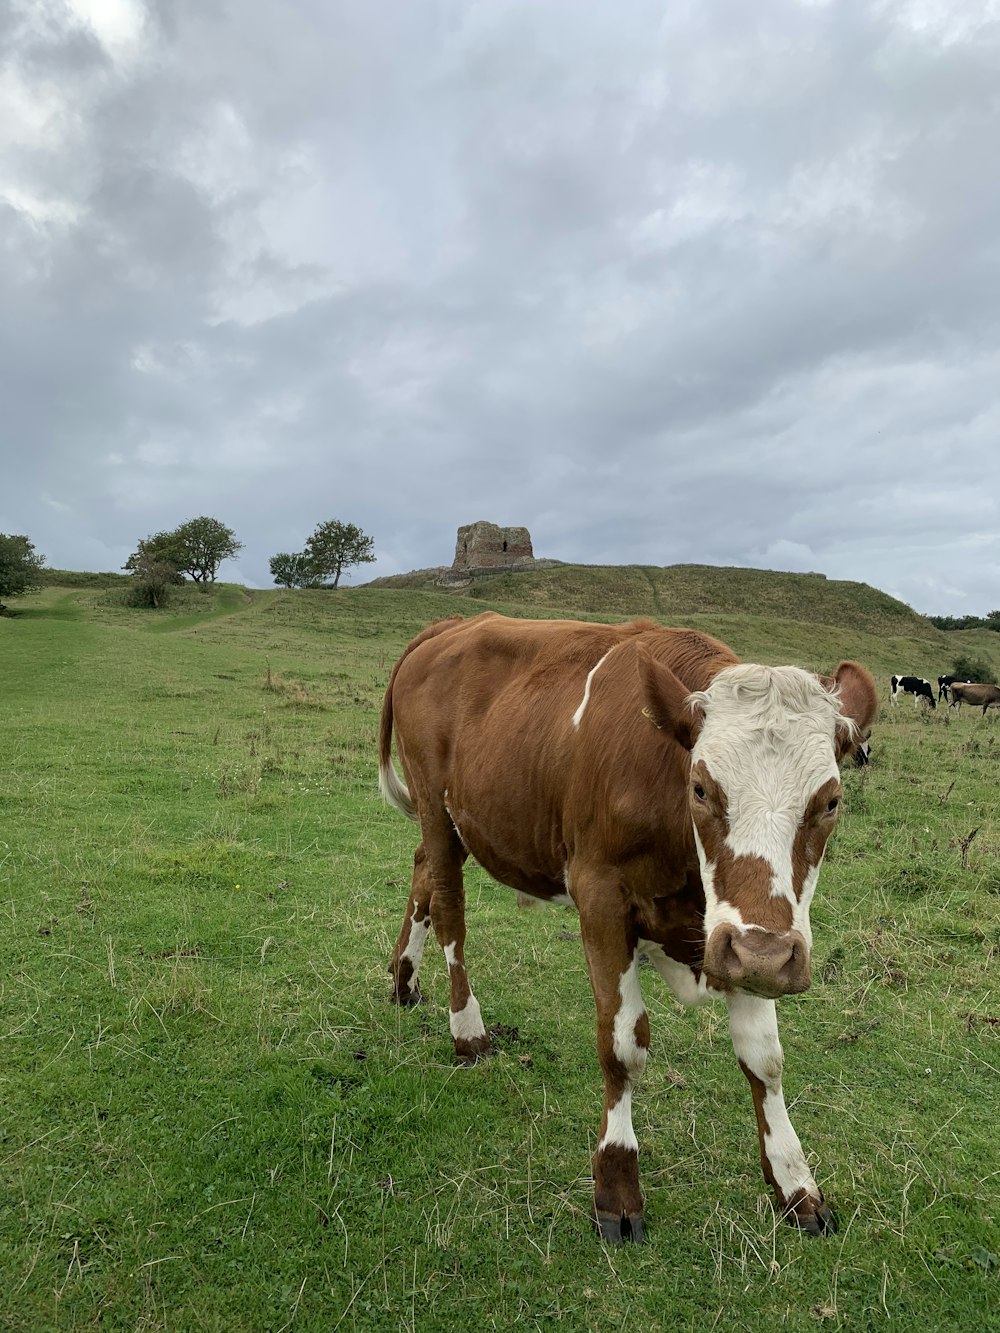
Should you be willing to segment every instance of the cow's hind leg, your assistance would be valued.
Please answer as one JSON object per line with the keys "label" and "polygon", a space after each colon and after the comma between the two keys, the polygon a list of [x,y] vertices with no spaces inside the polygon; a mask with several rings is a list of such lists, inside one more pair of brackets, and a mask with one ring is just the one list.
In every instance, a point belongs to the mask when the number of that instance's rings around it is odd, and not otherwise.
{"label": "cow's hind leg", "polygon": [[733,992],[727,998],[731,1036],[735,1054],[751,1088],[758,1128],[762,1173],[774,1192],[778,1208],[787,1221],[815,1237],[836,1230],[835,1219],[809,1169],[798,1138],[788,1116],[782,1090],[783,1055],[779,1039],[774,1001]]}
{"label": "cow's hind leg", "polygon": [[632,1090],[645,1065],[649,1043],[649,1024],[639,985],[636,940],[630,936],[622,909],[620,920],[609,921],[608,908],[614,897],[603,897],[592,920],[581,895],[581,931],[597,1012],[597,1046],[605,1084],[605,1101],[598,1144],[593,1160],[594,1182],[594,1221],[602,1238],[612,1243],[644,1240],[643,1199],[639,1182],[638,1147],[631,1116]]}
{"label": "cow's hind leg", "polygon": [[418,972],[431,926],[430,902],[434,886],[428,872],[427,859],[423,844],[415,852],[411,891],[402,925],[389,968],[393,981],[393,1000],[400,1005],[414,1005],[422,1001],[418,978]]}
{"label": "cow's hind leg", "polygon": [[462,868],[467,854],[450,819],[444,811],[444,818],[432,826],[424,825],[424,846],[428,879],[431,883],[430,914],[438,941],[442,948],[448,965],[450,985],[450,1027],[457,1059],[470,1064],[490,1051],[490,1038],[486,1032],[478,1002],[471,990],[466,970],[464,952],[466,932],[465,917],[465,898]]}

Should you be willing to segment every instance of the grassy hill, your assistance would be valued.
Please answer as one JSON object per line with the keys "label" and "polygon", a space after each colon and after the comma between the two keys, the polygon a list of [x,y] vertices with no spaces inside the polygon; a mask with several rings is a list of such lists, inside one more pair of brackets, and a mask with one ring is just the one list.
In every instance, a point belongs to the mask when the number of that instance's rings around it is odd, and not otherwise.
{"label": "grassy hill", "polygon": [[480,580],[469,590],[472,598],[511,599],[538,606],[572,606],[593,611],[651,615],[671,623],[685,621],[695,614],[747,614],[861,628],[872,631],[896,633],[913,629],[924,620],[906,605],[862,583],[826,580],[820,576],[738,568],[679,565],[662,568],[645,566],[607,567],[574,566]]}
{"label": "grassy hill", "polygon": [[[485,575],[451,591],[452,596],[490,603],[514,603],[543,612],[568,610],[615,616],[649,615],[674,623],[694,615],[746,613],[827,624],[850,625],[879,632],[895,632],[926,623],[924,618],[900,601],[863,583],[827,579],[820,575],[742,568],[695,565],[653,566],[595,566],[566,564],[547,569]],[[419,571],[413,574],[382,578],[364,586],[429,590],[437,587],[437,571]]]}
{"label": "grassy hill", "polygon": [[662,567],[561,565],[547,569],[481,576],[462,586],[447,590],[437,585],[437,569],[383,578],[352,591],[352,596],[405,592],[414,607],[426,596],[436,608],[444,597],[450,613],[474,614],[481,609],[495,609],[513,615],[621,619],[649,616],[664,624],[693,626],[722,637],[743,657],[767,662],[792,662],[820,670],[847,656],[863,660],[877,675],[920,674],[932,679],[949,671],[957,653],[982,658],[1000,672],[1000,635],[983,630],[943,632],[904,603],[864,583],[826,579],[818,575],[752,569],[691,565]]}
{"label": "grassy hill", "polygon": [[[61,606],[117,624],[149,629],[190,624],[242,613],[250,624],[258,621],[307,627],[324,625],[331,612],[401,645],[430,620],[458,612],[469,617],[489,608],[514,616],[612,620],[650,617],[666,625],[689,625],[724,639],[746,660],[794,664],[825,671],[847,656],[862,661],[881,679],[895,672],[933,678],[950,670],[957,654],[982,659],[1000,676],[1000,635],[986,630],[942,631],[903,602],[864,583],[826,579],[814,574],[696,565],[654,566],[597,566],[561,564],[545,569],[482,576],[461,587],[440,587],[436,568],[390,577],[338,590],[251,590],[237,585],[217,584],[207,595],[190,583],[175,591],[171,604],[160,611],[133,611],[120,606],[128,576],[47,571],[47,599],[58,596]],[[33,600],[28,597],[15,605],[15,611],[32,615]]]}

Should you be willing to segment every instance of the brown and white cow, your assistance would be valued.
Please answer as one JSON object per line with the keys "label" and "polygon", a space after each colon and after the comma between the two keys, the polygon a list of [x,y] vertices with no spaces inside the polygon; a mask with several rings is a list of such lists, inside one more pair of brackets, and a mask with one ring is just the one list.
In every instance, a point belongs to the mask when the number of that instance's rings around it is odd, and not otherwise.
{"label": "brown and white cow", "polygon": [[994,684],[973,683],[969,682],[963,683],[953,682],[950,688],[951,696],[950,708],[956,708],[959,712],[963,702],[975,707],[982,707],[984,716],[989,707],[1000,705],[1000,687]]}
{"label": "brown and white cow", "polygon": [[[878,708],[874,682],[864,667],[845,661],[830,680],[796,668],[743,664],[724,644],[694,630],[662,628],[648,621],[619,625],[514,620],[489,613],[436,623],[414,638],[393,670],[380,719],[380,789],[388,802],[421,825],[409,901],[390,966],[397,1003],[419,1001],[418,967],[432,923],[450,974],[450,1025],[458,1058],[468,1062],[489,1051],[490,1041],[466,972],[463,863],[470,854],[499,882],[540,899],[576,905],[597,1012],[597,1045],[605,1083],[605,1105],[594,1163],[596,1224],[605,1240],[643,1239],[644,1221],[630,1099],[649,1047],[649,1025],[637,973],[643,953],[685,1004],[724,998],[736,1057],[752,1088],[763,1173],[787,1219],[814,1235],[832,1229],[834,1218],[814,1180],[785,1108],[774,997],[805,990],[810,984],[810,903],[842,794],[837,765],[867,735]],[[393,729],[406,784],[401,783],[390,756]]]}

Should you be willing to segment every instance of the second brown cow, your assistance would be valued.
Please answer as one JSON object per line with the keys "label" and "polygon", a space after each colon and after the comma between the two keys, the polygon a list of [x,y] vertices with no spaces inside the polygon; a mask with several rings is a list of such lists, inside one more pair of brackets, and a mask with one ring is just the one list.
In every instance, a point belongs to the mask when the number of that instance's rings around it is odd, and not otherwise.
{"label": "second brown cow", "polygon": [[952,683],[950,687],[951,701],[949,707],[960,710],[962,703],[967,703],[972,706],[981,707],[984,715],[990,706],[1000,705],[1000,687],[994,684],[972,683]]}

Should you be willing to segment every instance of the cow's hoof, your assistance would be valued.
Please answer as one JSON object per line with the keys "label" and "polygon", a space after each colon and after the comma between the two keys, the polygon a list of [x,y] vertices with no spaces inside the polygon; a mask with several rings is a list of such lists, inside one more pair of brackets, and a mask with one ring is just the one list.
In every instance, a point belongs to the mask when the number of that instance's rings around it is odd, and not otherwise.
{"label": "cow's hoof", "polygon": [[838,1230],[835,1214],[823,1200],[807,1211],[792,1210],[787,1215],[788,1222],[811,1238],[834,1234]]}
{"label": "cow's hoof", "polygon": [[637,1244],[643,1243],[645,1238],[644,1217],[642,1213],[620,1215],[605,1213],[595,1213],[594,1222],[600,1236],[608,1244],[619,1245],[630,1241]]}
{"label": "cow's hoof", "polygon": [[474,1065],[481,1059],[491,1054],[492,1049],[489,1034],[483,1034],[483,1036],[470,1039],[455,1040],[456,1059],[462,1064],[468,1066]]}
{"label": "cow's hoof", "polygon": [[418,987],[411,989],[407,988],[403,989],[394,990],[392,997],[393,1002],[402,1007],[412,1007],[424,1003],[424,998]]}

